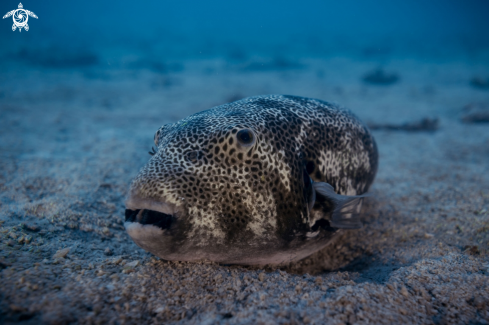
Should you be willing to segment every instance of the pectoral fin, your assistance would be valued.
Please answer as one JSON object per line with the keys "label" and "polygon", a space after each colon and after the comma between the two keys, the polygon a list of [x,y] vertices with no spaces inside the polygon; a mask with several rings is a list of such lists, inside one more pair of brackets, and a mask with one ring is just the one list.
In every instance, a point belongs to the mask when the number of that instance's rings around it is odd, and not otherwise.
{"label": "pectoral fin", "polygon": [[322,208],[330,210],[331,215],[330,226],[334,228],[347,229],[357,229],[362,227],[362,224],[360,220],[359,215],[363,198],[369,195],[349,196],[341,195],[336,193],[330,184],[323,182],[314,182],[313,187],[316,193],[316,201],[321,204]]}

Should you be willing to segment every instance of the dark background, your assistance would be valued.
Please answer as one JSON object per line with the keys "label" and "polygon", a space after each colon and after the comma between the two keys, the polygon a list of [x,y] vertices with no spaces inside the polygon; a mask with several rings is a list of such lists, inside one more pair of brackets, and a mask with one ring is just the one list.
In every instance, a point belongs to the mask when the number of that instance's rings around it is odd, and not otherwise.
{"label": "dark background", "polygon": [[[405,55],[444,56],[456,54],[478,56],[489,48],[489,2],[473,0],[465,1],[422,1],[418,0],[402,1],[379,0],[375,1],[259,1],[255,0],[241,1],[60,1],[23,1],[24,8],[37,14],[39,19],[29,18],[30,31],[19,34],[11,31],[12,17],[2,20],[0,27],[0,47],[4,54],[13,54],[25,47],[64,49],[89,49],[96,52],[104,52],[104,57],[118,57],[132,51],[139,52],[151,52],[167,58],[209,56],[223,56],[232,58],[254,54],[308,56],[322,56],[348,54],[370,55],[401,54]],[[3,15],[18,6],[18,1],[4,0],[0,6]]]}

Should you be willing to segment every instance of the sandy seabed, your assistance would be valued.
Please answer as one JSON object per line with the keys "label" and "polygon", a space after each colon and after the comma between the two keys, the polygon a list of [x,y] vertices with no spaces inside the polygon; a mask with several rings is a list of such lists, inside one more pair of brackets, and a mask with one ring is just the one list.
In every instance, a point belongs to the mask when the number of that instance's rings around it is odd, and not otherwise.
{"label": "sandy seabed", "polygon": [[[118,67],[57,69],[40,66],[28,66],[15,61],[3,62],[0,86],[0,323],[47,324],[146,324],[171,323],[194,324],[373,324],[415,323],[424,324],[489,324],[489,124],[468,124],[461,121],[464,106],[474,103],[489,104],[489,90],[473,88],[468,81],[477,74],[489,75],[489,67],[454,59],[441,62],[411,59],[390,60],[385,68],[398,73],[401,79],[393,85],[377,86],[361,82],[361,75],[376,67],[375,62],[350,58],[305,59],[296,65],[268,66],[240,62],[230,63],[220,59],[190,60],[174,63],[175,69],[163,70]],[[162,261],[137,247],[123,229],[124,200],[131,179],[148,159],[154,133],[162,124],[176,121],[192,113],[247,96],[271,93],[290,94],[332,101],[349,108],[367,123],[404,123],[427,117],[439,119],[439,130],[431,132],[373,131],[380,151],[380,167],[363,218],[364,228],[341,233],[331,245],[300,262],[279,267],[223,266],[207,262],[185,263]]]}

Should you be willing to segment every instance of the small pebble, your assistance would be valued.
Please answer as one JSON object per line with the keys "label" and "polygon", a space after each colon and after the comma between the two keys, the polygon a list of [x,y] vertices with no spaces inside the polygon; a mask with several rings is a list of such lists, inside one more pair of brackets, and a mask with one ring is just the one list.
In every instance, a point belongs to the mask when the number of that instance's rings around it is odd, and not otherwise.
{"label": "small pebble", "polygon": [[15,312],[22,312],[26,311],[26,309],[20,306],[16,305],[13,305],[13,304],[9,306],[10,310],[11,310]]}
{"label": "small pebble", "polygon": [[403,286],[400,291],[400,292],[403,296],[407,298],[408,296],[409,298],[409,293],[406,288],[407,287]]}
{"label": "small pebble", "polygon": [[70,250],[70,248],[65,248],[60,250],[59,250],[53,255],[53,259],[59,258],[63,258],[66,257]]}
{"label": "small pebble", "polygon": [[23,224],[22,227],[27,230],[30,231],[34,232],[38,232],[40,229],[40,227],[36,225],[30,224],[32,225],[27,224]]}
{"label": "small pebble", "polygon": [[125,264],[125,268],[134,268],[139,265],[139,261],[135,260],[137,261],[135,261]]}
{"label": "small pebble", "polygon": [[121,263],[123,259],[121,258],[123,257],[118,256],[120,257],[116,257],[111,260],[110,263],[113,264],[117,265]]}
{"label": "small pebble", "polygon": [[139,264],[139,261],[136,260],[136,261],[131,262],[124,265],[122,273],[126,274],[127,273],[133,272],[135,267]]}

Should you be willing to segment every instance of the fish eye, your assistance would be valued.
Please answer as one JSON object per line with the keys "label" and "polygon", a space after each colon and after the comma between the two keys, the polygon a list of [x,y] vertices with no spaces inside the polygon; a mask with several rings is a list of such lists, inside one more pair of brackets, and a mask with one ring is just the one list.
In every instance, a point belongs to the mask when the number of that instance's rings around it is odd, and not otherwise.
{"label": "fish eye", "polygon": [[186,154],[186,158],[188,161],[195,162],[200,159],[202,155],[200,151],[191,151]]}
{"label": "fish eye", "polygon": [[253,143],[254,141],[254,136],[250,129],[244,129],[239,131],[238,131],[236,135],[238,142],[244,145],[249,145]]}

